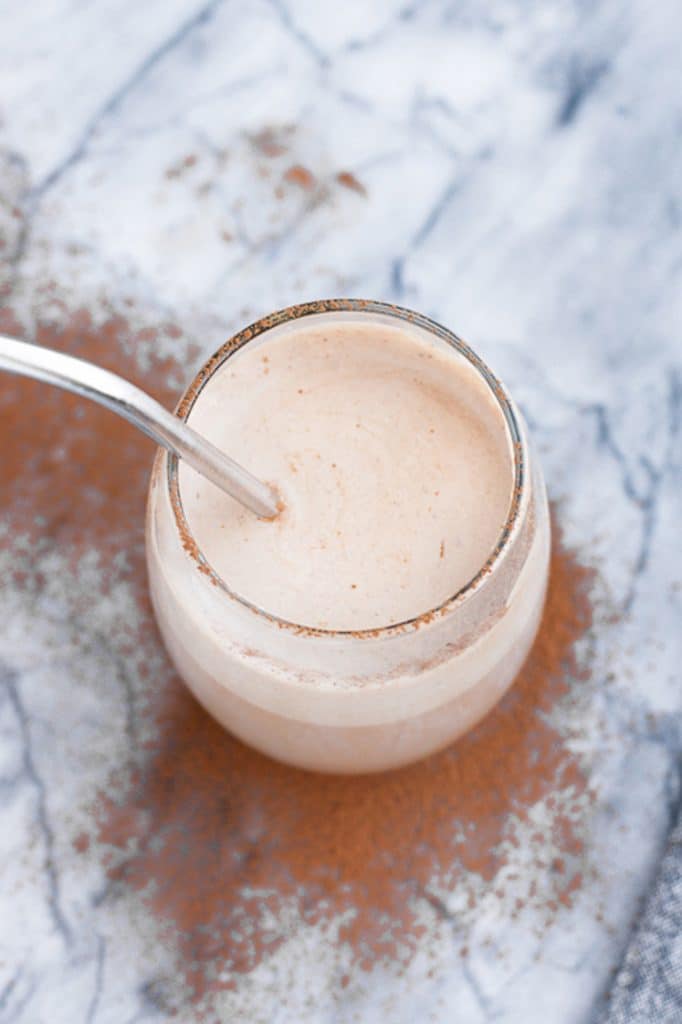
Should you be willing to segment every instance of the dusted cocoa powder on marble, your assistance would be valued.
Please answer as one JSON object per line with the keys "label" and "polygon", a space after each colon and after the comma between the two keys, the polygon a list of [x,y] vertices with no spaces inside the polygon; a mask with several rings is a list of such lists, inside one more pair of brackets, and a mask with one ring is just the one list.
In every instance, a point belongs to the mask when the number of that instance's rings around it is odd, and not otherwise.
{"label": "dusted cocoa powder on marble", "polygon": [[[546,716],[578,673],[574,646],[590,624],[589,572],[556,543],[546,613],[535,647],[511,692],[479,727],[446,751],[412,767],[381,775],[343,778],[317,775],[282,766],[241,745],[210,719],[176,679],[159,694],[155,712],[159,734],[146,762],[121,801],[102,798],[97,812],[100,842],[122,853],[109,877],[144,893],[153,912],[173,928],[181,963],[193,965],[188,980],[203,993],[217,963],[230,979],[266,957],[289,933],[271,925],[280,910],[293,903],[300,923],[314,923],[350,912],[336,941],[349,944],[359,964],[367,967],[380,958],[405,959],[416,949],[421,933],[414,901],[430,898],[431,885],[451,887],[470,874],[493,886],[505,859],[500,844],[515,840],[515,822],[539,802],[569,791],[575,796],[568,809],[559,802],[549,810],[554,844],[567,857],[581,853],[580,826],[574,814],[587,785],[581,769]],[[580,879],[563,868],[553,871],[551,902],[570,903]],[[543,843],[540,833],[529,841]]]}
{"label": "dusted cocoa powder on marble", "polygon": [[367,196],[367,189],[359,179],[352,172],[346,171],[341,171],[336,176],[336,181],[342,186],[363,196]]}
{"label": "dusted cocoa powder on marble", "polygon": [[316,177],[308,168],[300,164],[295,164],[288,168],[284,174],[284,179],[287,183],[295,185],[306,191],[310,191],[314,189],[316,184]]}
{"label": "dusted cocoa powder on marble", "polygon": [[[467,887],[469,908],[474,913],[479,892],[495,894],[504,913],[516,914],[541,891],[549,912],[572,901],[582,879],[578,866],[587,785],[581,767],[548,713],[582,681],[575,647],[590,625],[590,573],[562,543],[556,526],[549,593],[541,630],[530,657],[510,692],[481,725],[446,751],[412,767],[382,775],[346,778],[313,775],[277,764],[243,746],[208,718],[167,666],[162,678],[147,680],[149,719],[155,722],[155,739],[94,799],[93,842],[76,836],[76,855],[102,857],[114,890],[124,889],[149,906],[176,953],[180,972],[197,995],[234,984],[298,928],[344,919],[334,940],[362,968],[384,959],[404,961],[417,949],[423,929],[418,910],[421,903],[439,912],[438,891]],[[0,430],[15,440],[2,462],[3,520],[14,530],[28,532],[36,544],[55,543],[75,556],[93,548],[113,571],[129,575],[138,606],[138,631],[131,641],[159,646],[146,592],[144,572],[144,502],[154,448],[135,429],[103,409],[43,385],[17,379],[0,392]],[[160,362],[143,375],[134,360],[136,333],[119,317],[96,326],[85,312],[38,326],[38,341],[95,360],[137,381],[171,407],[177,396],[167,384],[172,367]],[[527,892],[507,903],[500,872],[507,860],[505,848],[522,842],[541,851],[550,835],[554,861],[546,866],[540,856]],[[529,811],[542,803],[548,818],[545,830],[527,832]],[[0,311],[0,328],[16,334],[18,325],[8,310]],[[126,552],[126,569],[120,568],[120,551]]]}
{"label": "dusted cocoa powder on marble", "polygon": [[[153,444],[135,427],[103,407],[51,386],[18,376],[5,376],[0,383],[0,436],[12,440],[3,446],[1,468],[2,518],[15,532],[26,533],[40,544],[52,542],[75,553],[87,547],[95,547],[104,558],[112,558],[122,550],[142,552],[146,490],[155,449]],[[155,359],[151,371],[141,374],[135,356],[136,343],[149,343],[149,327],[133,331],[122,316],[112,316],[96,326],[89,312],[81,310],[54,321],[39,322],[32,341],[96,363],[123,376],[146,389],[169,408],[178,399],[167,381],[178,371],[170,360]],[[21,338],[24,330],[9,308],[0,308],[0,331]]]}

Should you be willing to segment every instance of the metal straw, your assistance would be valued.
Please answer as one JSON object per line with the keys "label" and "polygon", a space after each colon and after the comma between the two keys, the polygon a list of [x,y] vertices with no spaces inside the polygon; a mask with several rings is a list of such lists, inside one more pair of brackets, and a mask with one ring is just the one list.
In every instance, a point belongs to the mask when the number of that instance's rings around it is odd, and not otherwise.
{"label": "metal straw", "polygon": [[260,517],[272,518],[278,514],[280,505],[275,491],[226,455],[138,387],[115,374],[86,361],[40,346],[13,339],[0,334],[0,369],[55,385],[97,402],[131,422],[156,442],[187,462],[198,472]]}

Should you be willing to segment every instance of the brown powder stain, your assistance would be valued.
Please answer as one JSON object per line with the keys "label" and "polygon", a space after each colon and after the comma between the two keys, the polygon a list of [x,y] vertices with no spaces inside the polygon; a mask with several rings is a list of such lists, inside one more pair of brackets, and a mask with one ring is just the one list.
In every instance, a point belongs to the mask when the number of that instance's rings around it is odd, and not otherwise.
{"label": "brown powder stain", "polygon": [[310,191],[314,189],[316,184],[316,179],[314,174],[308,169],[302,165],[298,164],[288,168],[284,174],[284,179],[287,183],[295,185],[306,191]]}
{"label": "brown powder stain", "polygon": [[81,854],[87,852],[90,846],[90,837],[85,833],[81,833],[73,840],[73,846],[76,851]]}
{"label": "brown powder stain", "polygon": [[[56,388],[18,376],[3,376],[0,392],[0,435],[13,441],[4,447],[0,474],[3,502],[3,518],[16,532],[27,534],[41,545],[56,544],[75,552],[95,546],[105,559],[123,551],[138,555],[142,571],[145,499],[155,446],[141,432],[105,408]],[[122,317],[113,317],[96,327],[87,311],[80,311],[65,318],[63,324],[39,323],[34,341],[109,368],[145,388],[169,408],[177,398],[166,381],[177,368],[170,360],[156,360],[145,381],[133,356],[136,340],[149,341],[148,329],[133,332]],[[23,334],[11,311],[0,307],[0,329],[20,338]]]}
{"label": "brown powder stain", "polygon": [[287,152],[288,147],[285,143],[280,134],[271,128],[266,128],[251,137],[252,144],[257,151],[264,156],[270,158],[275,158]]}
{"label": "brown powder stain", "polygon": [[352,172],[344,171],[338,173],[336,177],[337,182],[342,186],[350,190],[354,191],[363,196],[367,196],[367,189],[357,177]]}
{"label": "brown powder stain", "polygon": [[[573,648],[592,620],[587,593],[592,575],[557,543],[552,561],[550,588],[544,620],[534,649],[511,692],[479,727],[448,750],[417,765],[383,775],[350,778],[319,776],[276,764],[235,741],[208,717],[177,680],[158,695],[158,738],[147,762],[119,801],[104,796],[97,811],[100,841],[118,854],[110,879],[144,894],[154,914],[172,928],[179,958],[196,993],[204,995],[219,984],[213,979],[217,963],[230,979],[254,966],[290,933],[265,919],[293,901],[301,927],[351,911],[352,918],[341,926],[338,942],[349,944],[357,963],[367,968],[379,958],[409,959],[420,939],[414,902],[436,884],[452,886],[472,875],[492,885],[505,861],[501,846],[532,806],[554,794],[571,794],[568,810],[562,800],[554,805],[553,839],[564,859],[581,851],[578,807],[587,787],[581,769],[546,716],[579,673]],[[570,902],[580,879],[560,877],[547,898],[547,906]]]}
{"label": "brown powder stain", "polygon": [[172,180],[180,178],[198,163],[198,157],[194,154],[187,154],[187,155],[166,169],[165,176],[168,180]]}

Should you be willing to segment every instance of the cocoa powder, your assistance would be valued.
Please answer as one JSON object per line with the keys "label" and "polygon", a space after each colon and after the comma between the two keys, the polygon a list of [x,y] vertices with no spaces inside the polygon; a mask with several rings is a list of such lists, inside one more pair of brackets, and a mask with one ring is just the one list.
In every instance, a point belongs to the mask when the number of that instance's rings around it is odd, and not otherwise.
{"label": "cocoa powder", "polygon": [[[93,545],[105,557],[112,557],[123,548],[143,551],[145,495],[155,446],[135,428],[103,407],[42,383],[17,376],[3,376],[0,388],[0,436],[12,440],[3,446],[1,472],[3,520],[15,530],[29,535],[41,545],[55,542],[74,551]],[[147,341],[146,330],[132,331],[122,317],[113,316],[96,328],[88,311],[81,310],[54,321],[39,322],[32,341],[93,361],[139,384],[171,408],[177,397],[168,386],[168,378],[176,369],[169,360],[155,360],[147,374],[141,375],[134,356],[137,341]],[[9,308],[0,307],[0,331],[22,338],[22,327]]]}
{"label": "cocoa powder", "polygon": [[306,191],[310,191],[316,186],[316,179],[314,174],[307,168],[300,164],[296,164],[288,168],[284,174],[284,179],[287,183],[295,185]]}
{"label": "cocoa powder", "polygon": [[[536,872],[521,895],[516,890],[507,912],[514,917],[526,903],[542,898],[549,913],[573,900],[580,883],[581,832],[588,787],[580,765],[548,714],[582,680],[575,647],[590,625],[590,574],[563,545],[556,522],[549,594],[541,630],[530,657],[508,695],[478,728],[446,751],[412,767],[385,775],[348,778],[318,776],[278,765],[238,743],[207,716],[168,668],[165,678],[149,680],[149,716],[156,721],[156,736],[138,764],[118,772],[110,787],[93,801],[93,843],[79,835],[74,844],[79,856],[100,857],[106,863],[112,889],[137,893],[166,930],[187,983],[198,999],[233,983],[291,935],[291,908],[298,928],[344,918],[334,942],[350,951],[361,968],[386,958],[396,963],[411,957],[421,939],[420,904],[440,914],[444,905],[438,893],[466,886],[473,914],[479,890],[506,899],[500,872],[515,844],[524,843],[537,850]],[[57,543],[75,555],[94,546],[115,573],[129,575],[139,607],[139,636],[158,645],[144,583],[143,540],[144,497],[154,448],[138,432],[103,409],[41,385],[17,380],[0,392],[0,431],[14,439],[2,462],[3,519],[13,529],[30,533],[36,545]],[[155,366],[145,380],[128,352],[134,350],[135,333],[118,317],[95,329],[87,314],[75,314],[56,326],[44,323],[37,333],[41,341],[100,362],[134,379],[171,406],[165,363]],[[529,811],[542,803],[548,816],[546,829],[528,832]],[[9,311],[0,312],[0,329],[17,330]],[[122,549],[129,555],[123,569],[115,559]],[[288,925],[279,913],[289,907]],[[552,855],[544,861],[549,836]]]}
{"label": "cocoa powder", "polygon": [[348,189],[356,192],[363,196],[367,196],[367,190],[360,180],[351,172],[345,171],[341,171],[336,175],[336,179],[339,184]]}
{"label": "cocoa powder", "polygon": [[[136,849],[110,870],[111,877],[141,891],[153,880],[156,886],[149,903],[156,914],[175,925],[182,962],[196,962],[201,975],[217,961],[231,972],[247,971],[281,939],[264,921],[293,899],[303,923],[353,910],[352,919],[340,929],[339,941],[349,943],[365,966],[382,957],[409,956],[420,939],[413,901],[437,882],[451,884],[468,871],[491,883],[504,862],[501,843],[515,834],[513,818],[559,790],[584,791],[586,780],[545,715],[567,690],[569,676],[577,674],[573,645],[589,624],[588,573],[557,544],[552,561],[550,590],[541,632],[531,655],[509,695],[479,727],[448,750],[417,765],[385,775],[345,778],[313,775],[276,764],[238,743],[210,719],[176,679],[160,696],[156,714],[160,731],[148,763],[132,781],[123,804],[104,797],[97,811],[100,841],[120,851]],[[579,853],[580,837],[571,813],[557,810],[553,824],[558,848],[565,854]],[[569,901],[576,881],[557,871],[554,899]],[[247,895],[268,890],[269,897]]]}

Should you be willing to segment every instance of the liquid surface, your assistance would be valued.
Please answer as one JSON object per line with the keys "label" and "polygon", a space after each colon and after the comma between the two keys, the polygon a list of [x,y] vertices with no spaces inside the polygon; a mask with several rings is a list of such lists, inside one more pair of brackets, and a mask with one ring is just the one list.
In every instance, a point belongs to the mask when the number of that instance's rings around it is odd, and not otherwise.
{"label": "liquid surface", "polygon": [[369,321],[348,320],[317,327],[314,322],[269,335],[259,344],[252,343],[228,359],[203,388],[189,417],[190,424],[261,478],[276,484],[287,507],[275,521],[261,521],[181,462],[180,493],[189,527],[200,550],[230,589],[267,612],[301,625],[340,630],[372,629],[414,618],[446,601],[475,575],[494,549],[509,509],[512,484],[512,459],[503,417],[488,388],[473,368],[453,351],[432,345],[423,335]]}

